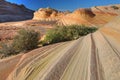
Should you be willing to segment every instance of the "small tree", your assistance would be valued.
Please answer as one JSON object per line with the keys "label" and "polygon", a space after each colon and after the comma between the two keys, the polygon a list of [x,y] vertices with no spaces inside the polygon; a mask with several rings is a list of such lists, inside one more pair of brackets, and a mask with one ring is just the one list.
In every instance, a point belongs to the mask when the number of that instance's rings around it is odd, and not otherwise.
{"label": "small tree", "polygon": [[39,32],[34,31],[34,30],[27,29],[23,29],[19,31],[17,37],[16,35],[13,41],[13,45],[14,47],[18,52],[31,50],[37,48],[38,47],[39,37],[40,36]]}

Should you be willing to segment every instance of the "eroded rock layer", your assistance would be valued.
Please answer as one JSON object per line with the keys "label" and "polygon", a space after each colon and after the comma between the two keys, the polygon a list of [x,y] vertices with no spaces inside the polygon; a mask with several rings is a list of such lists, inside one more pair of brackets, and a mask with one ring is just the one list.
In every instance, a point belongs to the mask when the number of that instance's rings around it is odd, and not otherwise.
{"label": "eroded rock layer", "polygon": [[59,43],[52,45],[47,46],[37,49],[25,54],[21,54],[7,59],[0,60],[0,79],[3,80],[119,80],[120,78],[120,32],[120,17],[118,17],[112,21],[104,26],[105,27],[101,28],[96,32],[88,35],[84,37],[82,37],[77,40],[67,42]]}

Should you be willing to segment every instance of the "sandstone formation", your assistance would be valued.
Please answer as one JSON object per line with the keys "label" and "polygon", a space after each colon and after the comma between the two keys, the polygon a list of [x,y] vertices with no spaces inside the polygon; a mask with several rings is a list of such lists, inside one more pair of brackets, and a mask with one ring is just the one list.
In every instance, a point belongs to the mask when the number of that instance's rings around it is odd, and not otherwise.
{"label": "sandstone formation", "polygon": [[80,16],[85,18],[89,17],[87,18],[91,18],[95,17],[95,14],[90,10],[92,9],[86,8],[87,9],[80,8],[82,9],[78,9],[73,12],[73,14],[77,15],[81,15]]}
{"label": "sandstone formation", "polygon": [[33,15],[33,11],[28,9],[23,5],[19,5],[5,1],[6,0],[0,0],[0,22],[4,22],[15,21],[19,21],[23,20],[32,19]]}
{"label": "sandstone formation", "polygon": [[101,27],[110,21],[114,18],[119,15],[120,11],[120,9],[115,9],[110,7],[109,6],[107,11],[104,9],[107,7],[91,7],[93,8],[85,9],[86,8],[82,9],[78,9],[76,10],[72,13],[65,16],[58,21],[59,24],[68,25],[76,24],[81,25],[81,24],[90,26],[94,26]]}
{"label": "sandstone formation", "polygon": [[70,12],[67,13],[58,11],[54,9],[48,8],[42,8],[35,12],[34,15],[33,20],[48,21],[58,21],[56,22],[60,25],[71,25],[76,24],[81,25],[81,24],[90,26],[94,26],[101,27],[107,23],[120,14],[120,5],[110,5],[108,6],[97,6],[90,8],[81,8],[74,11],[72,13]]}
{"label": "sandstone formation", "polygon": [[1,80],[119,80],[120,78],[120,32],[120,16],[119,16],[115,19],[114,19],[107,24],[101,28],[96,32],[88,35],[77,40],[72,41],[68,42],[59,43],[52,45],[47,46],[34,50],[26,54],[22,54],[5,59],[1,60],[0,61],[0,76]]}
{"label": "sandstone formation", "polygon": [[112,14],[120,14],[120,4],[117,4],[115,5],[102,6],[96,6],[91,8],[92,10],[93,11],[101,13],[99,11],[103,12],[107,14],[111,13]]}
{"label": "sandstone formation", "polygon": [[91,19],[95,17],[97,15],[95,14],[90,10],[92,9],[86,9],[88,8],[85,9],[81,8],[79,9],[78,9],[71,13],[64,16],[60,19],[59,18],[58,24],[65,25],[69,25],[76,24],[74,25],[79,24],[77,25],[81,24],[90,25],[92,24],[86,20]]}
{"label": "sandstone formation", "polygon": [[33,20],[37,20],[48,21],[54,21],[58,20],[64,16],[65,15],[69,13],[68,11],[66,12],[64,12],[58,11],[54,9],[47,7],[49,8],[41,8],[37,11],[34,13],[34,15]]}

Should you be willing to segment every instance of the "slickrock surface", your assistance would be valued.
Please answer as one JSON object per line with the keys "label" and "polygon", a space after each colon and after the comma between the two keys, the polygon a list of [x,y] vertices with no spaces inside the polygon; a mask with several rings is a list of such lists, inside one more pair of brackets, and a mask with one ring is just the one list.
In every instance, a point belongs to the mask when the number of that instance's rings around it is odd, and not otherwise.
{"label": "slickrock surface", "polygon": [[33,11],[28,9],[23,5],[19,5],[5,1],[6,0],[0,0],[0,22],[5,22],[14,21],[18,21],[32,19],[33,15]]}
{"label": "slickrock surface", "polygon": [[115,19],[101,28],[96,32],[88,35],[84,37],[82,37],[77,40],[67,42],[59,43],[52,45],[47,46],[40,48],[37,49],[25,54],[21,54],[16,56],[11,57],[7,59],[0,60],[0,80],[119,80],[120,78],[120,22],[120,16]]}

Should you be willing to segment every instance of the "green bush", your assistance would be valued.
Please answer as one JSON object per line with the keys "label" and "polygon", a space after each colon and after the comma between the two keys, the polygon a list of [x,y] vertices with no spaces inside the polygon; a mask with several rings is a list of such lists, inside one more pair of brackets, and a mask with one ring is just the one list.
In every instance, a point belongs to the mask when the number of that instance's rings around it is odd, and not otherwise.
{"label": "green bush", "polygon": [[114,9],[119,9],[119,7],[115,6],[110,6]]}
{"label": "green bush", "polygon": [[19,31],[18,34],[19,35],[16,35],[13,41],[13,45],[14,47],[18,52],[31,50],[37,48],[38,46],[39,38],[40,34],[37,32],[33,30],[25,29],[23,29]]}
{"label": "green bush", "polygon": [[96,27],[87,27],[83,25],[73,25],[69,26],[58,26],[48,31],[48,33],[47,33],[45,38],[43,42],[45,43],[42,45],[47,44],[55,43],[59,42],[73,40],[78,39],[80,37],[88,34],[91,33],[95,32],[97,29]]}
{"label": "green bush", "polygon": [[0,47],[0,54],[3,56],[1,57],[6,57],[12,55],[18,54],[19,52],[31,50],[37,48],[38,46],[40,34],[37,32],[33,30],[25,29],[20,30],[18,33],[19,34],[14,37],[16,38],[14,38],[12,43],[7,42],[9,41],[5,42],[1,42]]}
{"label": "green bush", "polygon": [[0,51],[0,55],[1,53],[2,57],[5,57],[16,54],[16,50],[14,49],[13,45],[5,42],[1,42],[1,43],[0,47],[1,45]]}

